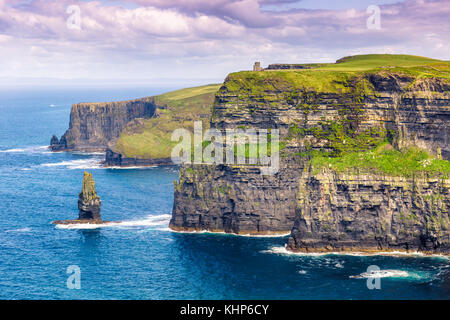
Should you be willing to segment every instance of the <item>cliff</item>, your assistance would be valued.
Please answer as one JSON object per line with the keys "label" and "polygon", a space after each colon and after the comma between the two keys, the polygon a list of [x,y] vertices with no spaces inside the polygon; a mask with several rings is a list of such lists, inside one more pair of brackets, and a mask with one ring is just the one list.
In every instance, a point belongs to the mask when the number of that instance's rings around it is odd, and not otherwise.
{"label": "cliff", "polygon": [[171,141],[171,133],[177,128],[193,128],[193,121],[203,121],[204,128],[208,128],[214,96],[220,85],[214,84],[183,89],[145,98],[127,101],[102,103],[85,103],[73,105],[71,110],[69,128],[60,140],[55,134],[51,139],[50,148],[54,151],[78,151],[89,152],[98,151],[106,153],[105,162],[106,166],[130,166],[169,165],[173,164],[170,157],[172,148],[175,143]]}
{"label": "cliff", "polygon": [[213,103],[215,94],[221,85],[212,84],[208,85],[178,90],[155,96],[154,99],[157,109],[158,116],[150,119],[136,119],[128,123],[123,129],[117,141],[107,150],[105,163],[110,166],[131,166],[162,165],[173,164],[171,160],[171,151],[176,142],[171,141],[171,136],[173,131],[178,128],[182,128],[192,130],[194,121],[202,121],[204,128],[209,128],[209,121],[211,114],[211,107]]}
{"label": "cliff", "polygon": [[259,175],[259,168],[251,165],[184,165],[180,172],[180,180],[175,185],[175,202],[170,227],[175,230],[205,230],[247,234],[283,234],[292,229],[288,249],[295,251],[362,250],[417,250],[448,253],[450,249],[448,221],[450,154],[448,135],[450,130],[450,104],[449,63],[415,56],[370,55],[344,58],[335,64],[313,65],[310,69],[290,70],[268,70],[260,72],[241,72],[230,74],[216,95],[210,125],[224,132],[230,128],[247,128],[280,129],[280,170],[273,176]]}
{"label": "cliff", "polygon": [[132,120],[138,118],[149,118],[155,116],[156,108],[153,97],[119,102],[97,103],[84,103],[74,104],[71,109],[69,127],[65,134],[59,139],[55,136],[52,137],[50,146],[53,151],[80,151],[84,152],[105,151],[108,145],[115,142],[118,138],[124,126]]}
{"label": "cliff", "polygon": [[344,174],[326,169],[317,174],[305,173],[299,181],[297,196],[297,216],[287,248],[294,251],[310,252],[345,251],[420,251],[430,253],[450,253],[450,234],[448,209],[450,205],[450,197],[449,192],[450,180],[439,177],[432,178],[421,175],[410,178],[361,173],[357,174]]}
{"label": "cliff", "polygon": [[296,206],[295,192],[300,174],[296,168],[284,164],[277,175],[262,178],[259,167],[250,166],[206,165],[187,165],[182,167],[180,173],[180,181],[175,183],[174,207],[172,213],[171,228],[180,231],[200,231],[204,230],[242,234],[260,234],[264,235],[277,234],[288,234],[292,228],[294,222]]}

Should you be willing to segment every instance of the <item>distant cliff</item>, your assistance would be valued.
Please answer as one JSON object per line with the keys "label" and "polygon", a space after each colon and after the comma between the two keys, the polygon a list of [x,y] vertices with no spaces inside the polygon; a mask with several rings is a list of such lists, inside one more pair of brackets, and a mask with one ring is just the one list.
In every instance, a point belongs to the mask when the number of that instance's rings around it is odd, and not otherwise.
{"label": "distant cliff", "polygon": [[162,94],[154,97],[155,104],[157,105],[157,110],[158,116],[150,119],[136,119],[128,123],[123,129],[118,140],[107,150],[106,157],[106,164],[110,166],[129,166],[162,165],[173,164],[171,160],[171,152],[173,147],[177,142],[171,141],[172,132],[176,129],[181,128],[192,130],[194,121],[202,121],[204,128],[209,128],[209,120],[211,116],[211,110],[215,95],[220,86],[216,84],[208,85],[183,89]]}
{"label": "distant cliff", "polygon": [[153,97],[118,102],[96,103],[84,103],[74,104],[71,109],[69,127],[65,134],[59,139],[53,135],[50,146],[53,151],[81,151],[85,152],[106,151],[108,144],[114,143],[119,137],[124,126],[132,120],[138,118],[150,118],[155,116],[156,108]]}
{"label": "distant cliff", "polygon": [[450,253],[448,206],[449,202],[450,146],[449,140],[450,102],[449,63],[412,56],[370,55],[345,58],[337,64],[316,65],[309,69],[234,73],[229,75],[216,96],[211,119],[211,127],[224,131],[229,128],[275,128],[280,130],[281,142],[281,163],[279,172],[273,176],[261,176],[258,167],[249,165],[184,165],[181,169],[179,182],[175,182],[175,200],[170,227],[175,230],[188,231],[200,230],[221,231],[240,234],[284,234],[291,231],[288,249],[293,251],[380,250],[418,250],[436,253]]}
{"label": "distant cliff", "polygon": [[214,96],[220,85],[212,84],[178,90],[151,97],[127,101],[102,103],[85,103],[73,105],[71,110],[69,128],[59,140],[54,134],[49,145],[53,151],[76,151],[91,152],[96,151],[105,152],[105,165],[110,166],[138,166],[169,165],[173,164],[170,157],[172,148],[175,143],[171,141],[171,133],[177,128],[192,128],[194,121],[203,121],[203,128],[208,128]]}

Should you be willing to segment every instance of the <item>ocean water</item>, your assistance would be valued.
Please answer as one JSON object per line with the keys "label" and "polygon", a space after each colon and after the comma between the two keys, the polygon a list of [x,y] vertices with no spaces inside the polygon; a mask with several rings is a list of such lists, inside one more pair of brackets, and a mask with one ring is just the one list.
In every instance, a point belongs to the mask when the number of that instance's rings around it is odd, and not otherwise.
{"label": "ocean water", "polygon": [[[67,129],[71,104],[77,102],[129,99],[163,92],[173,88],[43,88],[0,91],[0,299],[450,299],[450,267],[448,258],[415,256],[309,255],[287,254],[283,247],[288,238],[250,237],[203,233],[192,234],[170,232],[168,225],[173,204],[173,182],[178,176],[177,167],[158,167],[142,169],[104,169],[99,166],[102,156],[97,154],[51,153],[45,148],[54,133],[60,136]],[[102,215],[105,220],[122,222],[95,229],[59,228],[50,223],[55,220],[76,218],[77,214],[77,195],[81,188],[83,169],[93,173],[102,203]],[[367,268],[373,265],[380,267],[380,289],[369,289],[367,285]],[[80,268],[80,289],[71,289],[67,285],[69,265]]]}

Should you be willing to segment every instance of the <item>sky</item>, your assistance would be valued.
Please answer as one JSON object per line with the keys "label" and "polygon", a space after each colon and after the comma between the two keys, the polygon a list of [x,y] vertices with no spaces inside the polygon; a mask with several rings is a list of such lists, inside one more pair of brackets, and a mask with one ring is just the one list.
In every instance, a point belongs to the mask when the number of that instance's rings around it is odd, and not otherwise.
{"label": "sky", "polygon": [[0,84],[32,83],[139,83],[170,84],[176,82],[206,83],[221,82],[231,72],[250,69],[255,61],[261,61],[262,67],[272,63],[292,63],[333,62],[343,56],[368,53],[395,53],[419,55],[450,61],[450,0],[357,0],[342,1],[320,0],[125,0],[118,1],[32,0],[0,0]]}

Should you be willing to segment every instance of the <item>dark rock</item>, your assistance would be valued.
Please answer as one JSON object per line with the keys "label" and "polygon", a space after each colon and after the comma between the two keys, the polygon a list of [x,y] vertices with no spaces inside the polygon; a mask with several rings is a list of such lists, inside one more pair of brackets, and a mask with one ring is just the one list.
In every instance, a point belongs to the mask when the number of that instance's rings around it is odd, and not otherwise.
{"label": "dark rock", "polygon": [[310,66],[302,64],[270,64],[267,69],[268,70],[280,70],[299,69],[310,69],[313,67],[311,66]]}
{"label": "dark rock", "polygon": [[67,142],[64,134],[59,141],[56,135],[53,135],[53,136],[50,142],[50,148],[51,150],[56,152],[59,151],[65,151],[67,148]]}
{"label": "dark rock", "polygon": [[121,154],[113,151],[112,149],[108,148],[106,151],[106,153],[104,165],[107,167],[125,167],[144,166],[148,166],[171,165],[175,165],[170,158],[160,158],[156,159],[148,158],[143,159],[137,158],[129,158],[125,157]]}
{"label": "dark rock", "polygon": [[59,140],[57,136],[55,135],[53,135],[51,139],[50,144],[51,148],[53,146],[59,145]]}
{"label": "dark rock", "polygon": [[275,176],[261,176],[259,167],[216,165],[186,165],[180,169],[180,181],[175,183],[175,197],[170,226],[173,230],[184,231],[200,231],[204,230],[242,234],[289,234],[295,219],[295,192],[301,172],[297,167],[291,168],[287,165],[283,166]]}

